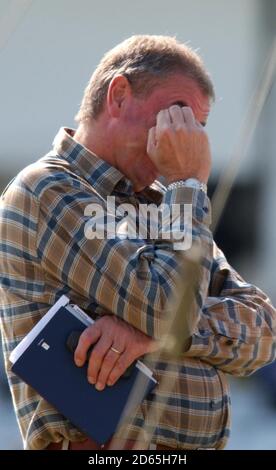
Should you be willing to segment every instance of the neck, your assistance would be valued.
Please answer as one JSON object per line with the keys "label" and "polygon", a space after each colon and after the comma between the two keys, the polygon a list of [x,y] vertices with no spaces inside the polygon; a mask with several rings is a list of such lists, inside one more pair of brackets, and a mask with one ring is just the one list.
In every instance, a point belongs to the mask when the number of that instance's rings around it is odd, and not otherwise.
{"label": "neck", "polygon": [[116,137],[112,132],[112,126],[108,126],[108,122],[95,121],[91,121],[80,124],[74,135],[74,140],[75,140],[91,152],[111,165],[116,168],[129,179],[131,180],[135,191],[138,192],[142,190],[154,180],[155,176],[150,180],[144,180],[144,173],[141,177],[141,168],[136,169],[134,173],[133,168],[133,162],[128,164],[126,158],[117,159],[116,154],[117,144]]}
{"label": "neck", "polygon": [[97,125],[97,122],[93,121],[88,121],[90,122],[80,123],[74,135],[74,140],[75,140],[91,152],[111,165],[115,166],[114,159],[111,150],[111,146],[108,141],[107,132],[103,133],[102,126]]}

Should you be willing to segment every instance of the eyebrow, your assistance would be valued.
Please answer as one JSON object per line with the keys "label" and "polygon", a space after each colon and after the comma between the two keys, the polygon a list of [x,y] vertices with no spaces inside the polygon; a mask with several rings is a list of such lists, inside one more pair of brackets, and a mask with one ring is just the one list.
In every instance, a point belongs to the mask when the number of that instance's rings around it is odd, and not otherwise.
{"label": "eyebrow", "polygon": [[[173,105],[177,105],[181,107],[186,107],[188,106],[187,103],[186,103],[182,101],[177,101],[171,104]],[[200,124],[204,127],[206,126],[206,122],[200,122]]]}

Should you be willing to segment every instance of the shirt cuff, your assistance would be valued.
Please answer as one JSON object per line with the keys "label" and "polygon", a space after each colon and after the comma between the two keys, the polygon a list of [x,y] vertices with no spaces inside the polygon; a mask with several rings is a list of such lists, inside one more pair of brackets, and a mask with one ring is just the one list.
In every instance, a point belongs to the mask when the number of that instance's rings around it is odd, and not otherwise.
{"label": "shirt cuff", "polygon": [[163,199],[163,203],[170,206],[173,204],[192,204],[192,209],[193,217],[199,222],[204,224],[208,226],[211,224],[211,206],[210,201],[207,195],[201,190],[193,188],[183,186],[179,187],[168,189],[165,194]]}

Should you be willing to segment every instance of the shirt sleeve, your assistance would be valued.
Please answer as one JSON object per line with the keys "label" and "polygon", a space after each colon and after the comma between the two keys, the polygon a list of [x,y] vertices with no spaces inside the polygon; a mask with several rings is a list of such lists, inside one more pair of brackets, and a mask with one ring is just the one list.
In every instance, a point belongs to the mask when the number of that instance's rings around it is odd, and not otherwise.
{"label": "shirt sleeve", "polygon": [[275,360],[276,354],[276,312],[269,299],[259,288],[245,282],[239,274],[230,266],[221,250],[214,244],[214,253],[209,293],[204,305],[196,331],[192,338],[191,345],[186,355],[192,357],[198,357],[224,371],[236,376],[247,376],[259,368]]}
{"label": "shirt sleeve", "polygon": [[[100,201],[90,192],[64,184],[55,184],[46,189],[40,199],[40,213],[37,240],[37,252],[48,280],[52,278],[73,290],[95,305],[99,305],[105,314],[115,314],[151,337],[159,338],[166,328],[170,315],[167,302],[179,281],[180,269],[185,262],[182,250],[176,250],[173,243],[161,237],[153,241],[147,241],[140,239],[121,239],[117,237],[100,239],[88,239],[85,235],[85,227],[91,217],[86,215],[88,205]],[[182,230],[191,237],[192,245],[199,244],[204,254],[200,267],[200,277],[199,288],[193,304],[195,323],[207,293],[210,276],[209,266],[212,255],[212,237],[208,227],[210,220],[210,206],[208,198],[202,191],[190,188],[178,188],[166,192],[163,201],[167,208],[174,204],[190,204],[192,211],[192,227],[185,227],[185,219],[182,220]]]}

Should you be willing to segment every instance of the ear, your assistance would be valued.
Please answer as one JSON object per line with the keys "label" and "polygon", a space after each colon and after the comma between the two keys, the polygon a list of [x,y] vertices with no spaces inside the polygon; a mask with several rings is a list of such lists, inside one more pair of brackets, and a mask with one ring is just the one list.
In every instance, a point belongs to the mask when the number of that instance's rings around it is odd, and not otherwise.
{"label": "ear", "polygon": [[114,117],[118,117],[121,113],[121,109],[125,101],[131,93],[131,88],[129,82],[125,76],[121,75],[116,75],[111,81],[108,88],[107,97],[107,108],[110,116]]}

